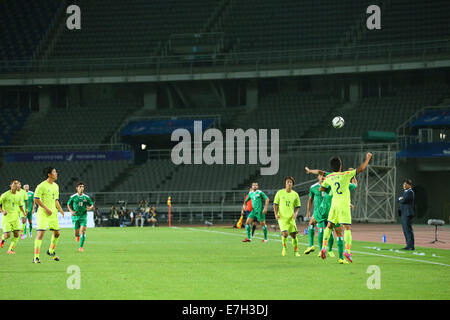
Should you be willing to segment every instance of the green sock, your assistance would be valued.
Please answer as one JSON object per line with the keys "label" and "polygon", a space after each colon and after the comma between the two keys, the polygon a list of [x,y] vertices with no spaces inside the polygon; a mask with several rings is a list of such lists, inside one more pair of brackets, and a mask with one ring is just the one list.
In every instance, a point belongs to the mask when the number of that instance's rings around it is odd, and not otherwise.
{"label": "green sock", "polygon": [[308,232],[309,242],[309,247],[312,247],[314,245],[314,241],[315,229],[313,225],[310,225],[309,228]]}
{"label": "green sock", "polygon": [[80,248],[83,247],[85,240],[86,236],[85,234],[81,234],[80,241]]}
{"label": "green sock", "polygon": [[344,251],[344,241],[343,237],[337,237],[337,246],[339,254],[339,259],[344,259],[343,253]]}
{"label": "green sock", "polygon": [[267,227],[265,224],[262,229],[263,229],[264,237],[265,241],[266,240],[268,239],[267,234]]}
{"label": "green sock", "polygon": [[23,223],[23,232],[26,237],[27,232],[26,221],[24,225]]}
{"label": "green sock", "polygon": [[19,241],[19,237],[13,237],[11,241],[10,246],[8,250],[10,251],[14,250],[15,247],[18,241]]}
{"label": "green sock", "polygon": [[328,241],[332,232],[332,229],[331,229],[327,227],[326,227],[324,231],[323,238],[323,243],[322,247],[327,247],[328,245]]}
{"label": "green sock", "polygon": [[59,239],[59,237],[57,238],[53,235],[52,234],[51,242],[49,250],[50,253],[54,253],[55,249]]}
{"label": "green sock", "polygon": [[318,238],[319,248],[321,250],[323,246],[323,237],[324,233],[323,228],[319,228]]}
{"label": "green sock", "polygon": [[251,239],[251,226],[247,224],[246,223],[247,238],[250,239]]}
{"label": "green sock", "polygon": [[285,249],[287,246],[287,237],[282,236],[282,244]]}
{"label": "green sock", "polygon": [[39,258],[40,250],[42,244],[42,240],[35,239],[35,247],[34,245],[35,251],[35,258]]}
{"label": "green sock", "polygon": [[334,238],[333,233],[331,233],[328,244],[328,250],[331,251],[333,247],[334,242]]}
{"label": "green sock", "polygon": [[345,230],[344,233],[345,249],[345,251],[346,249],[349,254],[350,252],[352,241],[352,239],[351,230]]}
{"label": "green sock", "polygon": [[297,237],[296,237],[292,239],[292,244],[294,248],[294,252],[297,252],[298,250],[298,241]]}
{"label": "green sock", "polygon": [[29,223],[29,233],[31,236],[32,232],[32,225],[33,224]]}

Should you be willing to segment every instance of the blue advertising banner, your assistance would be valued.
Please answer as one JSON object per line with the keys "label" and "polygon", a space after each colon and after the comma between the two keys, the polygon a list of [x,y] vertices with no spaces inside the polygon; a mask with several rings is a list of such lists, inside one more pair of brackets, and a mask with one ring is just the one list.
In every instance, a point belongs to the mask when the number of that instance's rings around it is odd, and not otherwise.
{"label": "blue advertising banner", "polygon": [[430,111],[426,112],[423,116],[412,123],[411,126],[416,127],[424,127],[435,126],[450,125],[450,110],[444,110],[442,111]]}
{"label": "blue advertising banner", "polygon": [[444,142],[439,142],[435,143],[424,143],[411,145],[407,148],[397,153],[397,157],[402,158],[402,157],[407,158],[433,158],[446,157],[450,157],[450,143]]}
{"label": "blue advertising banner", "polygon": [[202,121],[202,126],[203,130],[207,129],[214,123],[215,119],[195,119],[190,120],[180,119],[174,120],[152,120],[138,121],[130,122],[126,127],[121,130],[121,135],[126,136],[149,135],[170,135],[175,130],[180,128],[185,129],[192,133],[193,133],[194,129],[194,121]]}
{"label": "blue advertising banner", "polygon": [[14,162],[53,161],[85,161],[108,160],[134,160],[134,153],[131,151],[94,151],[90,152],[31,152],[9,153],[5,153],[5,162]]}

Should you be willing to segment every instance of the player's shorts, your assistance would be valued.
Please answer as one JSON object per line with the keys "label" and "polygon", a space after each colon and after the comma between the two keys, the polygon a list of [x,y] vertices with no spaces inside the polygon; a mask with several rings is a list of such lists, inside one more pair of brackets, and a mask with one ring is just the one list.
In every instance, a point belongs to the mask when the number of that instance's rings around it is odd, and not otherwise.
{"label": "player's shorts", "polygon": [[83,216],[72,216],[72,222],[75,230],[79,229],[82,226],[87,227],[87,216],[85,215]]}
{"label": "player's shorts", "polygon": [[351,213],[350,206],[346,207],[348,208],[342,209],[344,208],[335,207],[331,207],[328,218],[328,221],[336,225],[339,224],[351,224]]}
{"label": "player's shorts", "polygon": [[248,218],[256,219],[261,222],[265,221],[266,219],[265,214],[261,211],[262,212],[258,212],[254,210],[252,210],[248,216]]}
{"label": "player's shorts", "polygon": [[48,229],[53,231],[57,231],[61,228],[59,228],[59,223],[57,215],[57,213],[53,213],[53,214],[49,216],[46,213],[42,212],[41,213],[37,213],[37,217],[36,218],[37,222],[37,226],[36,230],[39,231],[44,231]]}
{"label": "player's shorts", "polygon": [[28,212],[26,216],[26,217],[28,220],[32,220],[32,212]]}
{"label": "player's shorts", "polygon": [[2,218],[2,229],[3,233],[15,231],[19,231],[21,229],[20,226],[20,220],[19,218],[11,220],[6,220],[4,215]]}
{"label": "player's shorts", "polygon": [[298,231],[295,220],[293,219],[286,220],[278,219],[278,222],[280,229],[281,232],[286,231],[290,234],[293,233],[298,233]]}

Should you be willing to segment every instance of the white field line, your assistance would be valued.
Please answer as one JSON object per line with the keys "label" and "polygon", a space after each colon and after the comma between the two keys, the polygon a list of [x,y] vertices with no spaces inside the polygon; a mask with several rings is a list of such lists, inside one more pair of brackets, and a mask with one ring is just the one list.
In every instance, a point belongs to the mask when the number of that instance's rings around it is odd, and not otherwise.
{"label": "white field line", "polygon": [[[352,252],[368,255],[383,257],[387,258],[405,260],[425,263],[438,265],[450,267],[450,265],[442,263],[429,261],[410,258],[401,257],[379,254],[352,250]],[[216,233],[228,235],[232,235],[242,237],[242,235],[240,234],[210,230],[199,229],[193,228],[185,228],[173,227],[171,228],[182,229],[186,229],[196,231],[208,232],[212,233]],[[271,239],[275,241],[281,242],[281,240],[279,239]],[[303,242],[299,242],[299,244],[308,245],[308,244]],[[264,238],[254,236],[256,237],[252,237],[258,239],[262,239]],[[337,250],[335,247],[333,250]]]}

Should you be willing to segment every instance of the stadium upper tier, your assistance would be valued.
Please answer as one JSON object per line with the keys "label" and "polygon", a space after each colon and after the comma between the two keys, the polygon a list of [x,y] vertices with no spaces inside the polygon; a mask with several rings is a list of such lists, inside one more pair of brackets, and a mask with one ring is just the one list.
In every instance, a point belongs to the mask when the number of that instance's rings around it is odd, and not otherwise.
{"label": "stadium upper tier", "polygon": [[2,0],[0,4],[0,60],[26,60],[31,59],[40,41],[45,35],[49,28],[52,20],[62,2],[53,0],[41,0],[37,1],[21,0]]}
{"label": "stadium upper tier", "polygon": [[81,0],[77,2],[82,11],[82,32],[73,32],[65,28],[49,58],[80,58],[87,57],[91,58],[151,56],[155,54],[159,43],[167,40],[171,34],[190,33],[198,32],[206,22],[219,2],[218,0],[203,0],[187,1],[167,0],[163,1],[131,0],[124,1],[104,0],[99,1]]}
{"label": "stadium upper tier", "polygon": [[[366,30],[367,7],[373,3],[368,0],[361,1],[347,0],[332,2],[326,0],[304,1],[300,3],[296,0],[226,0],[158,1],[136,0],[123,1],[103,0],[96,1],[80,0],[75,3],[81,8],[81,30],[69,30],[65,27],[67,16],[64,9],[69,5],[68,1],[42,0],[38,1],[6,0],[0,3],[0,60],[29,59],[36,53],[38,58],[47,59],[125,58],[159,56],[167,53],[164,49],[171,35],[177,34],[218,32],[224,34],[225,42],[221,47],[224,52],[243,52],[322,48],[352,48],[359,45],[396,43],[404,41],[439,40],[450,38],[450,7],[447,0],[423,1],[395,0],[382,0],[375,3],[381,7],[381,30]],[[216,41],[221,42],[220,36]]]}

